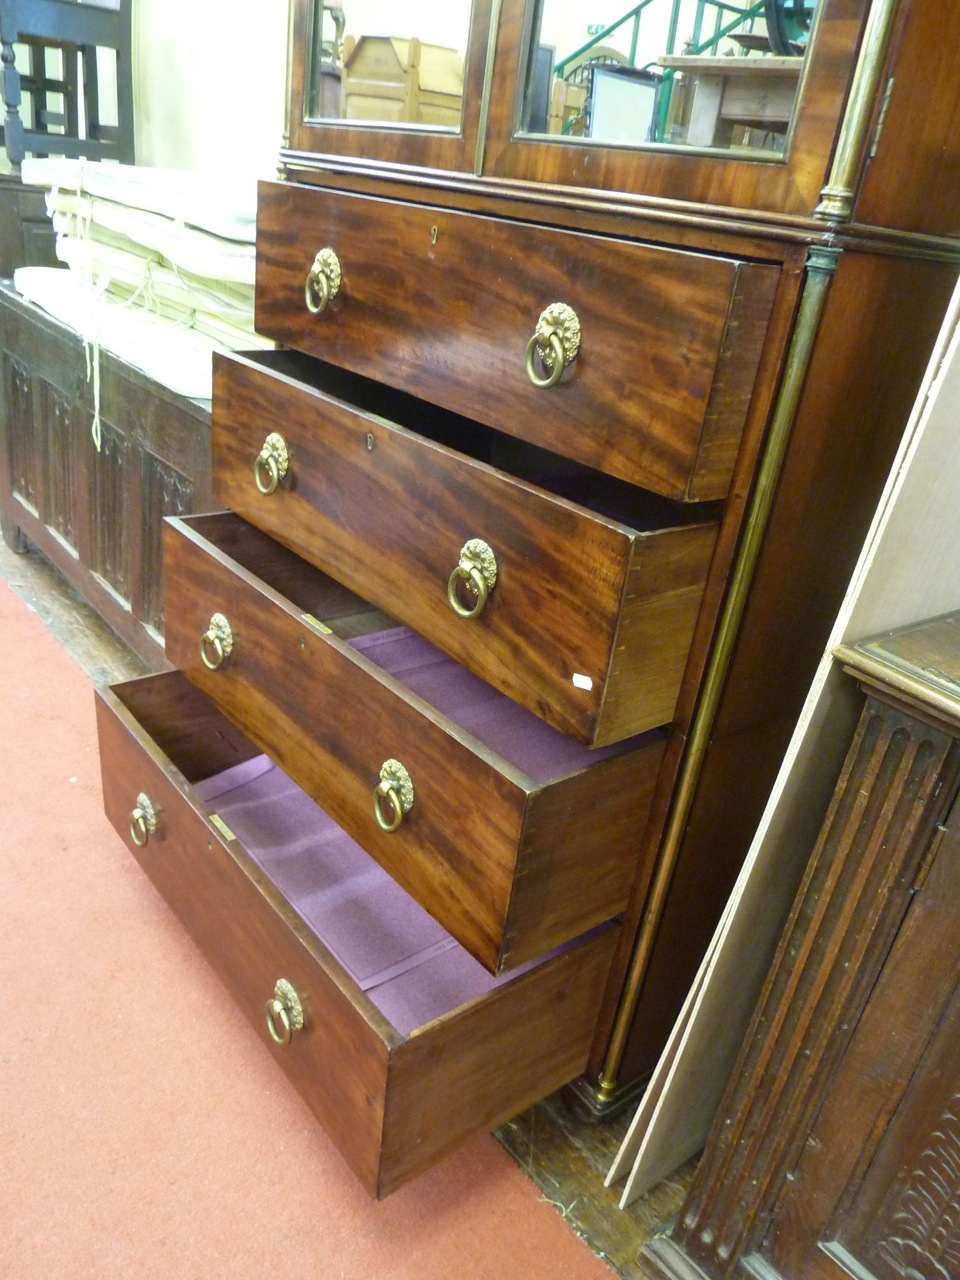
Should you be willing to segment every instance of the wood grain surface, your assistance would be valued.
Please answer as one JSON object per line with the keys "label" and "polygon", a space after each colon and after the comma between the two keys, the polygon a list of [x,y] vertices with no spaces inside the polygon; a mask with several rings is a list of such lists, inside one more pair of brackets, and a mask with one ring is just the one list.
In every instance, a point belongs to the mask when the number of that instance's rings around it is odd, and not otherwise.
{"label": "wood grain surface", "polygon": [[[191,522],[168,521],[165,544],[166,588],[172,602],[166,644],[170,659],[283,768],[478,960],[493,972],[519,964],[617,914],[625,903],[637,854],[637,842],[610,838],[622,829],[640,832],[663,750],[662,734],[643,735],[629,749],[537,783],[334,635],[321,633],[304,619],[304,604],[294,605],[200,533],[205,521]],[[384,760],[400,759],[413,779],[416,803],[397,831],[383,832],[375,819],[373,800]],[[235,648],[219,670],[211,671],[201,661],[199,643],[215,611],[229,617]],[[274,543],[250,527],[249,538],[258,544],[257,566],[264,570]],[[517,906],[516,881],[522,881],[528,906]],[[309,611],[322,617],[322,602]]]}
{"label": "wood grain surface", "polygon": [[[196,743],[213,747],[224,718],[177,673],[166,673],[98,695],[98,721],[106,815],[219,975],[235,1001],[301,1093],[368,1190],[375,1188],[389,1046],[400,1040],[331,956],[311,935],[237,842],[226,843],[184,793],[177,769],[137,724],[141,689],[151,686],[150,701],[166,700],[169,722],[205,719],[212,729]],[[272,1044],[263,1010],[281,975],[306,999],[304,1034],[283,1047]],[[139,850],[128,836],[129,815],[139,791],[145,791],[160,811],[158,833]]]}
{"label": "wood grain surface", "polygon": [[617,931],[609,929],[497,989],[489,997],[436,1022],[407,1039],[392,1055],[384,1131],[381,1188],[386,1191],[421,1170],[438,1150],[445,1152],[472,1132],[498,1124],[584,1069],[600,993]]}
{"label": "wood grain surface", "polygon": [[[512,442],[462,422],[435,422],[444,415],[288,353],[272,353],[262,361],[226,356],[215,363],[214,464],[217,499],[413,628],[460,662],[562,731],[590,745],[607,744],[671,721],[716,536],[714,512],[666,502],[569,465],[557,472],[557,459],[510,457]],[[486,540],[496,554],[498,579],[479,617],[458,618],[447,601],[447,583],[468,538]],[[280,430],[290,453],[290,469],[274,494],[264,497],[253,483],[253,464],[268,431]],[[585,485],[584,506],[561,495]],[[497,469],[466,453],[466,449],[505,463]]]}
{"label": "wood grain surface", "polygon": [[[778,275],[777,268],[449,211],[359,197],[288,184],[262,183],[258,206],[256,322],[259,330],[286,344],[379,380],[671,498],[688,499],[695,476],[697,498],[721,498],[730,480],[731,451],[700,448],[718,371],[740,390],[719,395],[710,414],[711,435],[740,434]],[[525,352],[545,306],[565,301],[578,315],[582,334],[579,355],[552,389],[535,388],[525,371]],[[337,251],[344,274],[339,293],[322,316],[311,315],[304,303],[304,285],[317,251],[327,245]],[[739,304],[737,326],[727,329],[734,297],[748,298],[749,321]]]}
{"label": "wood grain surface", "polygon": [[524,0],[505,0],[500,19],[495,57],[484,174],[528,182],[633,193],[708,206],[767,211],[783,215],[812,215],[828,174],[829,157],[848,86],[867,0],[824,0],[818,18],[818,32],[805,73],[795,128],[785,155],[733,154],[719,149],[713,153],[667,147],[596,146],[573,139],[558,141],[526,136],[515,131],[514,114],[525,11]]}

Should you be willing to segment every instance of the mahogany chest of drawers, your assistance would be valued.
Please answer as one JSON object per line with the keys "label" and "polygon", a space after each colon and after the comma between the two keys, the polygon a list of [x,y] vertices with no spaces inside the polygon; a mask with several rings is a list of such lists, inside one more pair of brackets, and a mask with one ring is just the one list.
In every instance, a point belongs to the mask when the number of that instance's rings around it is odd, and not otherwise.
{"label": "mahogany chest of drawers", "polygon": [[[700,154],[541,137],[515,114],[542,5],[479,0],[470,8],[461,127],[379,127],[315,118],[313,72],[337,51],[322,41],[323,5],[291,4],[290,133],[282,148],[283,180],[260,185],[256,323],[289,349],[216,361],[213,415],[213,494],[228,511],[166,522],[166,646],[175,671],[100,695],[107,811],[370,1192],[383,1195],[478,1129],[492,1126],[563,1083],[598,1115],[634,1095],[676,1011],[737,868],[880,484],[957,268],[946,196],[919,210],[915,168],[884,204],[875,179],[901,159],[864,143],[887,69],[910,51],[931,6],[823,0],[791,135],[767,152]],[[918,122],[916,100],[893,97],[885,129]],[[923,129],[956,150],[952,115],[933,111]],[[910,316],[885,310],[896,295]]]}

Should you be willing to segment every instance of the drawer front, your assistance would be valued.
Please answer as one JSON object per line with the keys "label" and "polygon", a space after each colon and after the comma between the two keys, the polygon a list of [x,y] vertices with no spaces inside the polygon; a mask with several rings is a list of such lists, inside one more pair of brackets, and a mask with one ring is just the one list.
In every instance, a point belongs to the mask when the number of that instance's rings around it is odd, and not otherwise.
{"label": "drawer front", "polygon": [[[616,931],[608,931],[495,988],[483,997],[404,1036],[395,1030],[342,968],[322,940],[309,930],[239,842],[219,826],[190,784],[250,753],[250,747],[180,673],[168,672],[97,694],[97,711],[105,810],[110,820],[371,1195],[383,1195],[440,1158],[471,1134],[492,1127],[583,1071]],[[290,982],[301,1002],[304,1025],[280,1045],[270,1035],[265,1011],[280,977]],[[154,831],[132,837],[131,816],[147,795],[157,818]]]}
{"label": "drawer front", "polygon": [[[559,729],[590,745],[602,745],[671,721],[716,537],[715,522],[670,528],[678,512],[648,514],[641,506],[669,507],[639,494],[635,505],[650,527],[642,531],[595,513],[305,383],[295,373],[323,375],[284,354],[271,354],[263,362],[234,357],[215,360],[214,469],[217,499],[428,638],[471,670]],[[478,595],[459,587],[460,615],[452,608],[448,590],[464,549],[474,538],[486,542],[495,557],[495,582],[478,614]],[[255,481],[254,466],[268,434],[280,433],[287,447],[287,471],[272,493],[263,494]]]}
{"label": "drawer front", "polygon": [[[275,182],[259,187],[256,316],[258,330],[282,342],[396,387],[668,497],[691,500],[722,497],[727,491],[778,277],[775,267]],[[580,326],[579,352],[555,386],[535,387],[527,371],[528,347],[544,308],[561,301],[574,310]],[[319,316],[306,308],[305,287],[316,254],[332,247],[340,263],[339,290]],[[534,362],[533,375],[542,380],[546,371]]]}
{"label": "drawer front", "polygon": [[[625,750],[589,753],[449,662],[442,676],[458,698],[480,701],[483,715],[506,715],[513,746],[527,760],[534,751],[549,777],[535,779],[484,743],[350,646],[306,619],[309,614],[337,627],[327,599],[339,586],[233,515],[168,521],[165,533],[166,648],[168,658],[278,763],[479,961],[493,972],[516,966],[618,914],[626,906],[642,830],[663,750],[663,736],[647,735]],[[387,760],[399,760],[412,779],[414,803],[393,831],[383,829],[376,810],[391,823],[394,803],[378,795],[381,771]],[[231,636],[229,654],[212,670],[205,662],[200,647],[216,613],[227,617]],[[296,594],[297,604],[270,585],[272,579]],[[294,584],[297,565],[305,576]]]}

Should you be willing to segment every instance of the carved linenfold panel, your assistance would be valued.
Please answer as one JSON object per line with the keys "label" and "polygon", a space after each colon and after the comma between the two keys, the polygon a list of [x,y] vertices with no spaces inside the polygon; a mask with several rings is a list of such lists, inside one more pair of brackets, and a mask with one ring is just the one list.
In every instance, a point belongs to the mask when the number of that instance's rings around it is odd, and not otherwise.
{"label": "carved linenfold panel", "polygon": [[38,505],[39,473],[39,458],[37,437],[34,426],[32,377],[27,366],[5,351],[3,369],[10,471],[12,490],[36,511]]}
{"label": "carved linenfold panel", "polygon": [[922,1280],[954,1280],[960,1273],[960,1092],[953,1096],[923,1154],[918,1167],[908,1178],[886,1234],[877,1245],[880,1257],[894,1268],[894,1273]]}
{"label": "carved linenfold panel", "polygon": [[[97,451],[93,437],[94,391],[82,338],[24,301],[8,283],[0,289],[0,513],[3,538],[11,548],[28,538],[151,667],[162,661],[159,567],[159,522],[164,512],[183,514],[191,502],[210,507],[209,409],[170,391],[133,366],[103,352],[100,361],[100,416],[103,450]],[[144,599],[149,615],[139,612]]]}
{"label": "carved linenfold panel", "polygon": [[38,426],[42,441],[42,450],[44,470],[44,494],[42,515],[43,521],[71,546],[76,546],[76,496],[77,492],[74,437],[72,427],[72,406],[70,398],[51,383],[42,380],[38,382],[41,410]]}
{"label": "carved linenfold panel", "polygon": [[101,425],[101,449],[93,455],[93,480],[92,489],[95,514],[91,521],[92,547],[92,569],[124,600],[130,599],[130,574],[129,551],[131,540],[128,535],[130,512],[130,498],[128,478],[128,455],[132,446],[126,436],[104,421]]}
{"label": "carved linenfold panel", "polygon": [[142,491],[141,528],[143,563],[140,577],[143,584],[145,593],[140,612],[146,623],[159,633],[163,631],[162,538],[162,521],[165,516],[189,514],[193,509],[194,487],[190,478],[153,454],[145,451],[142,456]]}
{"label": "carved linenfold panel", "polygon": [[950,737],[871,697],[862,717],[738,1063],[676,1232],[687,1253],[712,1277],[727,1277],[736,1260],[760,1241],[784,1180],[800,1155],[806,1135],[860,1017],[910,901],[913,880],[937,817],[932,798],[938,794],[949,756]]}

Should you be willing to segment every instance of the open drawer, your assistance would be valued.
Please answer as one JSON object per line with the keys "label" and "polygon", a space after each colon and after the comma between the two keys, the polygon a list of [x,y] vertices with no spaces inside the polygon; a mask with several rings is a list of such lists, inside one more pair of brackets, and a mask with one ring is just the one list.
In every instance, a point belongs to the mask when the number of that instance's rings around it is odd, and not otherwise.
{"label": "open drawer", "polygon": [[272,765],[178,672],[166,672],[97,692],[97,711],[105,812],[371,1195],[382,1196],[442,1157],[473,1132],[491,1128],[583,1070],[617,930],[604,928],[507,979],[494,979],[433,923],[316,805]]}
{"label": "open drawer", "polygon": [[[258,201],[256,329],[288,345],[405,391],[668,497],[691,501],[723,498],[728,490],[779,278],[778,267],[628,240],[279,182],[260,184]],[[317,308],[324,288],[330,303]],[[541,349],[551,364],[539,366]]]}
{"label": "open drawer", "polygon": [[216,358],[214,367],[213,472],[217,499],[428,638],[464,665],[552,724],[588,745],[602,745],[671,722],[717,536],[717,510],[672,503],[321,363],[286,351],[257,356]]}
{"label": "open drawer", "polygon": [[512,968],[620,913],[626,906],[665,741],[660,730],[594,752],[566,737],[467,671],[409,628],[399,627],[311,565],[230,512],[166,521],[164,543],[167,657],[265,751],[492,973]]}

